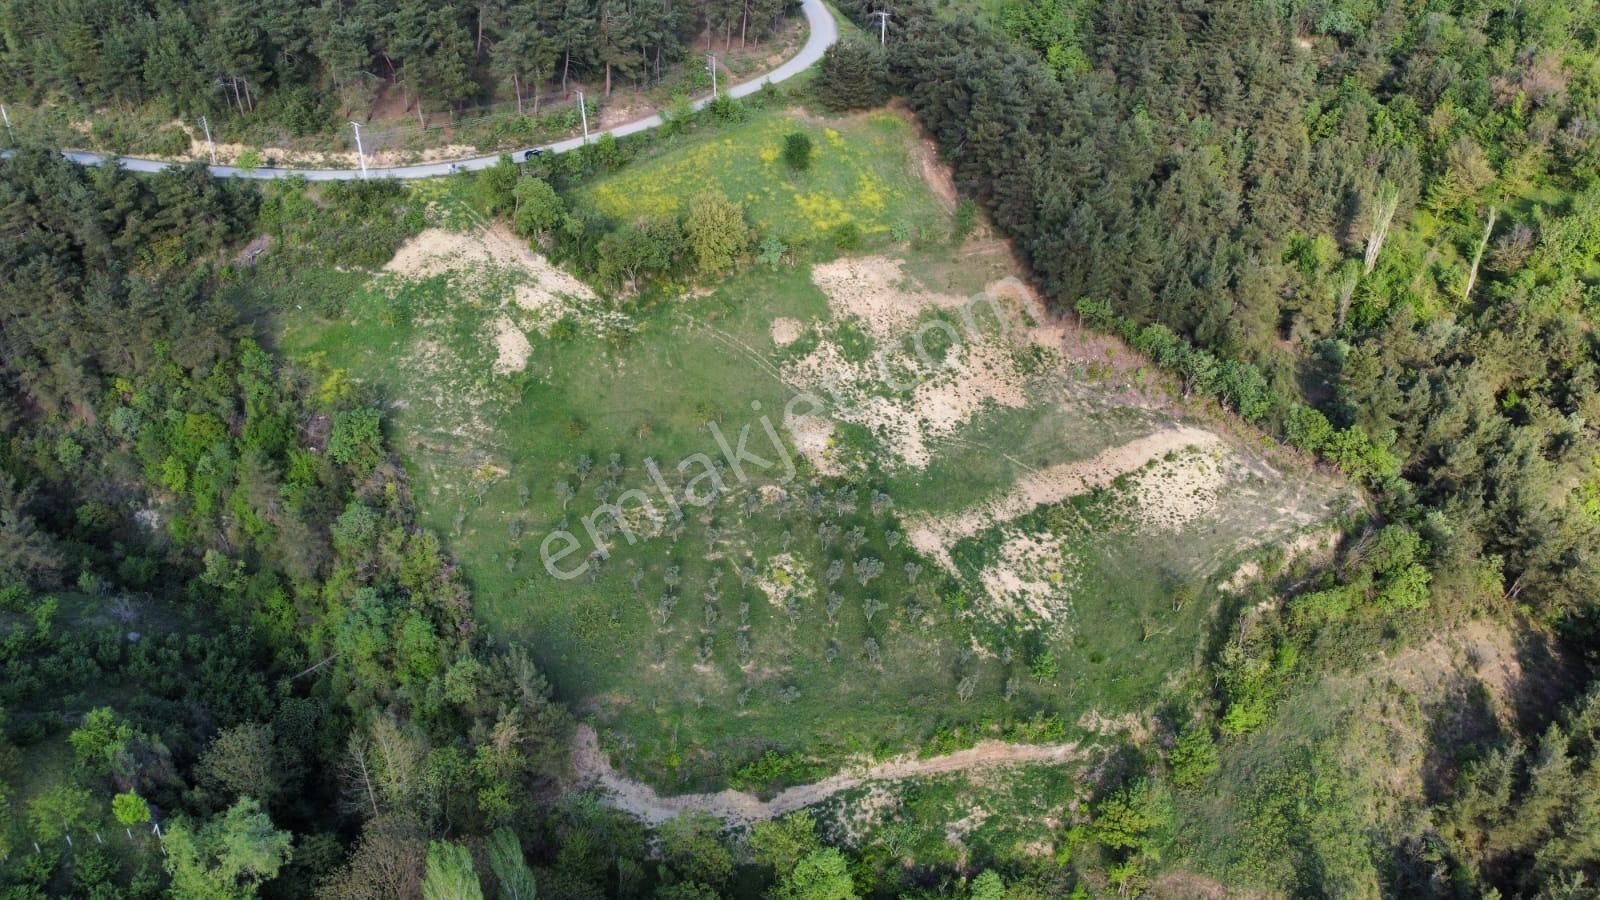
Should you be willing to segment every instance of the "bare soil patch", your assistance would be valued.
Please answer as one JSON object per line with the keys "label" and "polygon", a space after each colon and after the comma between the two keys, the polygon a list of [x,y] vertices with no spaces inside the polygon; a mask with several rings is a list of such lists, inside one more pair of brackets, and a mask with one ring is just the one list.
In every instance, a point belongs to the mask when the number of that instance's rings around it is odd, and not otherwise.
{"label": "bare soil patch", "polygon": [[1026,533],[1014,531],[1008,533],[998,553],[998,558],[979,575],[992,610],[1021,616],[1046,623],[1054,622],[1072,612],[1071,591],[1076,585],[1071,558],[1064,554],[1065,538],[1047,533]]}
{"label": "bare soil patch", "polygon": [[[235,142],[217,142],[209,146],[202,132],[183,121],[174,120],[172,124],[180,128],[189,136],[190,144],[186,153],[174,156],[152,156],[163,161],[184,162],[195,160],[210,161],[213,145],[216,153],[216,163],[223,165],[236,165],[247,153],[254,152],[261,165],[348,169],[358,168],[362,159],[353,146],[347,151],[319,151],[280,147],[263,148]],[[420,150],[386,150],[368,144],[365,161],[369,167],[377,168],[462,159],[483,155],[476,146],[468,144],[447,144]]]}
{"label": "bare soil patch", "polygon": [[774,344],[781,347],[791,344],[803,334],[804,326],[796,319],[784,317],[778,317],[772,322],[770,332]]}
{"label": "bare soil patch", "polygon": [[[967,298],[927,291],[906,276],[899,260],[876,256],[846,259],[813,268],[812,279],[829,297],[838,324],[859,322],[873,341],[875,352],[865,361],[847,357],[839,332],[827,332],[809,355],[784,367],[787,381],[829,394],[835,401],[834,417],[866,427],[888,446],[896,462],[914,468],[926,468],[937,445],[989,405],[1017,408],[1027,405],[1026,378],[1016,358],[1017,348],[1005,334],[976,334],[963,314],[960,326],[920,319],[928,310],[966,310]],[[940,359],[928,349],[931,339],[951,341]],[[972,313],[972,323],[995,318],[986,303]]]}
{"label": "bare soil patch", "polygon": [[269,235],[260,235],[250,241],[240,252],[236,258],[237,262],[250,266],[254,265],[260,256],[271,248],[274,239]]}
{"label": "bare soil patch", "polygon": [[812,281],[827,294],[836,313],[842,317],[855,316],[864,322],[872,334],[881,340],[891,340],[902,335],[922,310],[932,307],[959,308],[965,301],[962,297],[922,291],[910,284],[900,260],[879,256],[847,258],[816,266],[812,270]]}
{"label": "bare soil patch", "polygon": [[497,354],[494,370],[496,374],[504,375],[520,371],[525,367],[531,352],[531,345],[525,333],[504,315],[493,320],[492,327],[494,329]]}
{"label": "bare soil patch", "polygon": [[624,96],[617,93],[600,108],[598,126],[591,122],[591,127],[596,127],[602,131],[648,116],[655,112],[655,108],[646,97],[638,96]]}
{"label": "bare soil patch", "polygon": [[1271,896],[1260,892],[1226,885],[1216,880],[1194,872],[1177,871],[1161,875],[1150,885],[1150,895],[1161,900],[1224,900],[1228,898],[1255,898]]}
{"label": "bare soil patch", "polygon": [[930,138],[922,137],[916,141],[914,158],[923,179],[947,212],[954,212],[959,204],[959,195],[950,166],[939,158],[935,143]]}
{"label": "bare soil patch", "polygon": [[1228,480],[1227,459],[1218,448],[1207,452],[1193,450],[1167,456],[1139,471],[1132,486],[1131,494],[1141,529],[1154,531],[1176,531],[1213,511]]}
{"label": "bare soil patch", "polygon": [[406,278],[423,279],[450,272],[470,273],[485,268],[495,268],[517,272],[526,276],[531,282],[516,292],[517,305],[538,312],[550,311],[559,305],[562,298],[593,302],[596,296],[586,284],[552,264],[529,248],[527,242],[513,234],[501,223],[468,234],[436,228],[426,229],[405,243],[383,269]]}
{"label": "bare soil patch", "polygon": [[844,474],[844,468],[834,452],[832,444],[834,426],[831,420],[820,416],[796,415],[786,415],[784,424],[798,452],[805,457],[816,471],[826,476],[836,476]]}
{"label": "bare soil patch", "polygon": [[459,232],[436,228],[426,229],[403,244],[382,271],[409,280],[420,280],[448,274],[461,290],[486,295],[494,277],[510,275],[501,298],[479,297],[499,304],[503,312],[487,321],[485,342],[495,348],[494,374],[503,375],[522,370],[532,352],[524,327],[528,324],[543,330],[571,311],[591,316],[603,315],[593,290],[573,276],[551,264],[500,223],[474,232]]}

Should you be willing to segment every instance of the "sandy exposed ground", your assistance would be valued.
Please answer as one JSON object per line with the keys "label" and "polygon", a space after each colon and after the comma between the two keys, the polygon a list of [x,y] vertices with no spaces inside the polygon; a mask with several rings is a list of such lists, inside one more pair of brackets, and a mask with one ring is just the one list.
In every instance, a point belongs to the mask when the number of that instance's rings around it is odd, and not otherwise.
{"label": "sandy exposed ground", "polygon": [[1085,757],[1076,743],[1033,745],[988,741],[977,744],[973,748],[931,758],[900,757],[881,763],[850,769],[811,784],[790,787],[766,802],[751,794],[729,789],[717,793],[662,796],[654,788],[619,775],[599,746],[596,732],[589,725],[579,725],[575,737],[573,759],[577,777],[606,791],[608,804],[654,826],[689,810],[708,812],[730,825],[742,825],[776,817],[821,803],[839,792],[870,783],[949,774],[973,769],[1028,764],[1050,764],[1071,762]]}
{"label": "sandy exposed ground", "polygon": [[1140,528],[1146,531],[1175,531],[1213,512],[1229,480],[1230,454],[1219,451],[1191,450],[1163,457],[1134,475],[1131,494]]}
{"label": "sandy exposed ground", "polygon": [[772,339],[777,346],[782,347],[791,344],[803,334],[804,326],[796,319],[784,317],[778,317],[772,323],[770,329]]}
{"label": "sandy exposed ground", "polygon": [[908,524],[908,538],[918,550],[954,569],[948,552],[961,539],[976,535],[993,526],[1016,518],[1041,505],[1053,503],[1109,485],[1122,475],[1133,472],[1166,455],[1193,447],[1206,450],[1222,446],[1221,438],[1209,431],[1181,425],[1144,436],[1104,451],[1089,459],[1057,465],[1024,475],[1007,493],[953,515],[919,517]]}
{"label": "sandy exposed ground", "polygon": [[543,330],[571,311],[591,316],[601,314],[594,293],[581,281],[551,264],[500,223],[472,233],[434,228],[426,229],[403,244],[383,268],[384,272],[414,281],[450,273],[453,285],[464,291],[483,291],[497,273],[512,273],[509,302],[503,305],[503,312],[486,321],[485,343],[495,348],[494,375],[506,375],[523,370],[532,352],[526,329],[529,325]]}
{"label": "sandy exposed ground", "polygon": [[829,298],[837,313],[860,318],[880,342],[893,340],[902,336],[922,310],[929,308],[959,308],[966,299],[955,295],[931,293],[908,286],[900,260],[881,256],[847,257],[812,269],[812,280]]}
{"label": "sandy exposed ground", "polygon": [[492,324],[495,334],[495,341],[497,356],[494,366],[494,373],[502,375],[520,371],[525,367],[531,353],[531,345],[526,335],[507,317],[501,316],[496,318]]}
{"label": "sandy exposed ground", "polygon": [[524,240],[511,233],[503,224],[497,224],[477,232],[467,233],[435,228],[425,230],[403,244],[392,259],[384,266],[384,271],[412,279],[423,279],[450,272],[469,274],[489,268],[518,272],[527,278],[515,288],[515,301],[519,307],[533,312],[543,320],[559,313],[566,305],[566,300],[593,301],[597,298],[587,285],[532,251]]}
{"label": "sandy exposed ground", "polygon": [[[829,413],[839,419],[864,426],[882,440],[900,465],[924,469],[932,459],[934,445],[980,413],[988,404],[1016,408],[1027,405],[1026,379],[1016,359],[1016,348],[1006,336],[977,333],[958,315],[959,326],[918,321],[928,310],[965,311],[968,298],[922,290],[905,277],[900,259],[874,256],[845,259],[814,267],[812,280],[828,295],[836,323],[857,322],[871,337],[878,352],[868,361],[849,360],[834,333],[824,328],[820,342],[808,355],[785,366],[785,381],[830,394],[837,405]],[[972,313],[974,323],[992,322],[994,315],[989,304],[979,303]],[[945,358],[937,360],[929,348],[937,341],[949,342]],[[774,341],[779,341],[778,323],[774,324]]]}
{"label": "sandy exposed ground", "polygon": [[832,444],[834,429],[833,422],[825,417],[794,414],[786,414],[784,425],[796,449],[811,465],[817,472],[825,476],[834,477],[845,474],[845,468],[838,460]]}
{"label": "sandy exposed ground", "polygon": [[1063,536],[1044,533],[1023,533],[1019,531],[1007,534],[996,558],[979,576],[994,609],[1014,614],[1026,611],[1031,619],[1053,622],[1071,612],[1070,590],[1076,584],[1070,568],[1072,560],[1063,555],[1066,540]]}
{"label": "sandy exposed ground", "polygon": [[[831,396],[830,418],[866,427],[902,467],[926,469],[938,447],[989,408],[1023,408],[1035,401],[1019,356],[1030,345],[1064,361],[1071,328],[1047,312],[1034,290],[1013,275],[989,282],[979,300],[925,289],[907,275],[900,260],[876,255],[840,260],[813,268],[812,280],[829,298],[834,320],[817,325],[818,343],[807,355],[784,364],[784,380]],[[1006,492],[958,512],[913,518],[908,529],[913,546],[954,572],[950,551],[957,542],[1013,520],[1035,509],[1129,478],[1124,498],[1131,524],[1144,534],[1175,533],[1217,514],[1230,485],[1249,475],[1249,462],[1210,430],[1176,424],[1107,450],[1092,458],[1026,473]],[[998,552],[979,575],[991,607],[1038,623],[1056,622],[1071,614],[1077,569],[1058,536],[1008,528]],[[950,322],[955,340],[940,361],[916,352],[915,337]],[[802,451],[823,471],[838,472],[821,425],[812,421]],[[866,361],[848,353],[847,322],[865,332],[880,355]],[[790,330],[788,323],[773,323],[774,341],[782,346]]]}
{"label": "sandy exposed ground", "polygon": [[952,168],[939,159],[936,144],[929,138],[920,138],[917,143],[917,151],[915,155],[924,180],[946,211],[955,212],[960,199],[954,180]]}
{"label": "sandy exposed ground", "polygon": [[789,597],[809,598],[815,596],[815,587],[810,578],[806,567],[798,562],[791,553],[783,553],[774,556],[767,562],[766,571],[756,581],[756,585],[776,609],[783,610]]}
{"label": "sandy exposed ground", "polygon": [[[216,142],[214,146],[218,164],[234,164],[248,152],[255,151],[264,165],[266,156],[273,158],[278,165],[292,165],[322,168],[359,168],[360,159],[353,146],[349,151],[314,151],[277,147],[260,148],[233,142]],[[476,146],[467,144],[449,144],[418,150],[374,150],[366,154],[366,164],[372,168],[460,159],[479,155],[481,151]],[[194,128],[184,121],[174,120],[170,124],[183,130],[190,139],[189,151],[179,156],[153,156],[149,158],[175,162],[211,159],[211,148],[207,143],[202,130]]]}

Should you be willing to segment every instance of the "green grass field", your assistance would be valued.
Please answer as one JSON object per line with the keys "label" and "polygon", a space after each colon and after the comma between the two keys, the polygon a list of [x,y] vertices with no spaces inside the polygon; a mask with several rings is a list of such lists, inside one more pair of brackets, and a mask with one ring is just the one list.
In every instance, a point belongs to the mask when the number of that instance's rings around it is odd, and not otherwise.
{"label": "green grass field", "polygon": [[[952,514],[1002,494],[1026,474],[1080,461],[1173,424],[1169,412],[1127,399],[1130,385],[1085,377],[1084,368],[997,338],[985,365],[1013,372],[1018,401],[983,400],[943,431],[917,419],[920,405],[960,396],[948,378],[931,393],[885,388],[860,373],[899,337],[842,310],[807,263],[754,268],[697,294],[618,312],[599,300],[571,301],[553,325],[513,301],[528,272],[471,264],[419,276],[298,276],[328,292],[316,312],[280,304],[274,318],[283,350],[319,371],[326,390],[366,384],[389,404],[392,436],[410,471],[425,523],[445,536],[473,585],[480,622],[496,639],[527,644],[566,700],[592,719],[626,768],[666,789],[773,785],[813,778],[847,754],[957,747],[983,736],[1054,740],[1084,733],[1079,720],[1104,721],[1153,706],[1204,641],[1218,578],[1257,538],[1317,519],[1335,491],[1325,484],[1296,497],[1242,449],[1231,498],[1178,528],[1152,528],[1142,521],[1138,487],[1179,461],[1156,459],[1098,493],[1053,499],[1024,516],[990,523],[951,547],[948,567],[906,538],[923,517]],[[907,220],[932,233],[948,234],[950,221],[912,163],[909,127],[887,114],[802,125],[776,114],[704,135],[586,187],[583,195],[612,215],[675,210],[714,173],[759,228],[812,235],[849,216],[892,256],[842,262],[900,272],[890,290],[914,297],[973,287],[948,274],[961,249],[895,242],[891,223]],[[726,461],[714,477],[694,457],[721,458],[712,422],[731,440],[748,425],[754,452],[776,460],[762,421],[783,428],[782,408],[803,387],[810,362],[842,358],[861,401],[889,418],[833,416],[829,453],[846,465],[841,475],[802,461],[792,482],[781,465],[740,482]],[[611,533],[609,557],[570,581],[552,577],[540,557],[547,534],[570,531],[583,547],[560,566],[578,567],[592,548],[584,517],[637,488],[666,516],[652,463],[674,494],[721,479],[728,491],[657,529],[637,511],[638,544]],[[777,174],[764,156],[794,126],[818,135],[819,157],[808,175]],[[1048,600],[998,599],[991,586],[1008,565],[1029,570]],[[506,322],[527,342],[520,370],[498,371]],[[895,456],[899,432],[928,433],[925,466]],[[1048,542],[1054,558],[1014,560],[1031,542]],[[799,337],[780,342],[776,321],[791,322]],[[1180,586],[1201,601],[1174,607]],[[946,313],[921,312],[911,326]]]}
{"label": "green grass field", "polygon": [[[914,234],[918,228],[941,235],[949,229],[943,213],[911,163],[913,128],[903,117],[881,111],[838,121],[823,121],[794,113],[760,113],[745,123],[724,127],[601,180],[580,192],[580,200],[617,219],[680,213],[695,194],[712,186],[745,205],[751,222],[761,231],[797,244],[814,241],[841,224],[854,223],[866,235],[884,235],[899,226]],[[813,160],[808,171],[795,172],[780,158],[785,137],[791,133],[805,134],[812,142]]]}

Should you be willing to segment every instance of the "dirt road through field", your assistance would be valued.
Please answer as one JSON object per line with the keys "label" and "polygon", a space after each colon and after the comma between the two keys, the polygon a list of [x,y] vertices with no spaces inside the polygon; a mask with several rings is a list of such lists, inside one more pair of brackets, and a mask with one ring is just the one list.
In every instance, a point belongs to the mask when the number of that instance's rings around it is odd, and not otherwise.
{"label": "dirt road through field", "polygon": [[969,749],[924,759],[907,756],[844,771],[814,783],[790,787],[766,802],[751,794],[729,789],[714,793],[663,796],[648,785],[624,777],[612,767],[592,727],[579,724],[574,741],[574,765],[582,782],[595,784],[607,794],[606,803],[654,826],[673,818],[683,811],[697,810],[710,813],[730,825],[748,824],[776,817],[821,803],[838,793],[870,782],[893,781],[1010,765],[1066,763],[1084,756],[1077,743],[1030,745],[987,740]]}

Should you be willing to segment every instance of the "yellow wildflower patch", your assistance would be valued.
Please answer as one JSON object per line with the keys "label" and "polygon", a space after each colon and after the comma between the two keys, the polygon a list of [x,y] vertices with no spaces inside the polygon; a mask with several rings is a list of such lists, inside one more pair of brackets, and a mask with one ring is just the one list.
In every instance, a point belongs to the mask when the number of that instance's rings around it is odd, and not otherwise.
{"label": "yellow wildflower patch", "polygon": [[882,213],[886,206],[882,184],[876,177],[869,173],[863,172],[858,175],[857,182],[857,188],[851,199],[852,205],[859,207],[873,214]]}
{"label": "yellow wildflower patch", "polygon": [[839,198],[820,192],[796,193],[794,199],[802,215],[810,226],[819,233],[838,225],[850,221],[854,218]]}

